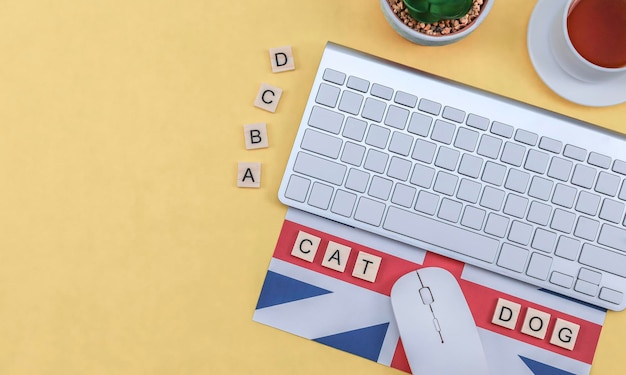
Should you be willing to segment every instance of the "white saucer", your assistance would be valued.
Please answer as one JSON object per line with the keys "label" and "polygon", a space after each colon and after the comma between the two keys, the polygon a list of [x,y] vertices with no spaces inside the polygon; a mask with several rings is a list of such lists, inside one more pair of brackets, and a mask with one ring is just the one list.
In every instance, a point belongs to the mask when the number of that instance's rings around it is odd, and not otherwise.
{"label": "white saucer", "polygon": [[560,96],[570,101],[581,105],[598,107],[614,105],[626,102],[626,74],[612,80],[594,83],[584,82],[573,77],[563,70],[555,60],[550,49],[549,41],[550,29],[563,8],[566,0],[539,0],[532,13],[528,27],[527,42],[530,58],[537,73],[544,83]]}

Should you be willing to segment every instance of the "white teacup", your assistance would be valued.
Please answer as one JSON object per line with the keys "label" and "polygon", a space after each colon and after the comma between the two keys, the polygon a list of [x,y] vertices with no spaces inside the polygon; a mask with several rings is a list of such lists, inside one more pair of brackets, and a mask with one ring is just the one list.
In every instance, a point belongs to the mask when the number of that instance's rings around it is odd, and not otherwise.
{"label": "white teacup", "polygon": [[567,19],[573,4],[580,0],[567,0],[560,14],[552,25],[552,31],[550,36],[551,49],[555,59],[562,69],[572,76],[582,81],[591,82],[596,82],[609,80],[626,74],[626,66],[617,68],[608,68],[594,64],[583,57],[574,47],[569,37]]}

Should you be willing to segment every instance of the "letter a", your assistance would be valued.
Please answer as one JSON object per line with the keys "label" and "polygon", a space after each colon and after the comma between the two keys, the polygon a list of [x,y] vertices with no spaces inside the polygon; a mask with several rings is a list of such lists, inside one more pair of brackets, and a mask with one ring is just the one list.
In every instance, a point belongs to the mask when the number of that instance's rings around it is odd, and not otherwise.
{"label": "letter a", "polygon": [[240,162],[238,165],[238,176],[237,187],[255,188],[260,188],[261,168],[261,163],[250,163]]}

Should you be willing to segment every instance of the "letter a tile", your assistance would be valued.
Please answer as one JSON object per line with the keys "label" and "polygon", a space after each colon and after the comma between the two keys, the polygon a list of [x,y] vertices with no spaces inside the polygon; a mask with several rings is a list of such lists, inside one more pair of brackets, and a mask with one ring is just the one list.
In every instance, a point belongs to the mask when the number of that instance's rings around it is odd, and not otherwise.
{"label": "letter a tile", "polygon": [[275,112],[281,96],[282,94],[282,89],[262,82],[256,98],[254,104],[257,107],[273,113]]}
{"label": "letter a tile", "polygon": [[344,272],[349,255],[351,251],[350,247],[336,243],[332,241],[329,241],[325,253],[324,258],[322,262],[322,266],[341,272]]}
{"label": "letter a tile", "polygon": [[238,175],[237,186],[247,188],[260,188],[261,170],[261,163],[253,162],[238,162]]}
{"label": "letter a tile", "polygon": [[269,53],[271,62],[272,72],[276,73],[295,69],[295,64],[292,52],[291,46],[281,46],[283,47],[270,48]]}

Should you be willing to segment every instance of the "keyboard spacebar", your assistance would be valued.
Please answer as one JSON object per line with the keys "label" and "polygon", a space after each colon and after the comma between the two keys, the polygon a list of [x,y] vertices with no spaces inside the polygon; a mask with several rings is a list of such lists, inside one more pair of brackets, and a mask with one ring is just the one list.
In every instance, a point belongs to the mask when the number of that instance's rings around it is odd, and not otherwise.
{"label": "keyboard spacebar", "polygon": [[453,226],[436,220],[394,207],[390,207],[384,222],[383,228],[412,238],[421,241],[447,249],[457,253],[461,254],[490,263],[494,262],[497,254],[499,243],[497,240]]}

